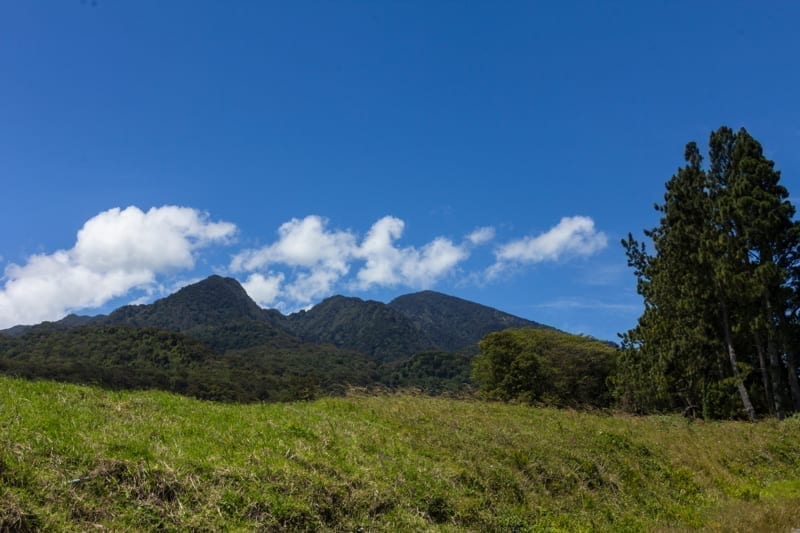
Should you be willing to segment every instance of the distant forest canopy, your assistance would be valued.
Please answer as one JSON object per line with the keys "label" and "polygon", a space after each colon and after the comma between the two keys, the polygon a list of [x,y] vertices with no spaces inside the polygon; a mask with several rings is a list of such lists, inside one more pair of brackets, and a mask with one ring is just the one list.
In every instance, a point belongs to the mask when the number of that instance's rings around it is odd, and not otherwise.
{"label": "distant forest canopy", "polygon": [[706,163],[696,143],[690,141],[685,150],[685,165],[667,181],[663,204],[655,206],[661,217],[658,226],[644,232],[652,243],[652,250],[629,234],[623,243],[645,307],[636,327],[623,334],[623,345],[613,382],[614,394],[622,408],[641,413],[678,410],[694,416],[722,418],[772,416],[780,418],[800,410],[797,355],[800,332],[800,222],[795,220],[795,209],[772,161],[765,157],[761,145],[744,128],[736,132],[724,126],[711,133]]}
{"label": "distant forest canopy", "polygon": [[212,276],[149,305],[125,306],[103,317],[69,317],[57,322],[15,327],[0,333],[0,372],[12,375],[96,384],[113,388],[158,388],[206,399],[243,402],[296,400],[343,393],[349,387],[417,389],[429,394],[476,395],[483,398],[555,406],[623,409],[635,413],[680,412],[692,417],[756,419],[767,416],[783,418],[800,410],[797,353],[800,342],[800,223],[773,161],[764,156],[762,146],[745,131],[721,127],[710,135],[707,162],[694,141],[685,146],[685,164],[667,182],[658,225],[644,232],[647,244],[629,235],[622,242],[645,308],[635,327],[621,335],[622,346],[568,333],[465,300],[430,291],[401,296],[388,304],[340,296],[330,297],[308,311],[287,316],[258,307],[235,279]]}
{"label": "distant forest canopy", "polygon": [[411,388],[431,394],[467,394],[476,389],[470,377],[472,356],[477,352],[477,343],[485,333],[511,326],[539,328],[547,327],[476,303],[431,291],[406,295],[388,304],[338,296],[327,299],[309,311],[287,316],[257,307],[236,280],[213,276],[148,305],[126,306],[99,317],[71,317],[30,327],[15,327],[0,334],[0,372],[18,376],[95,384],[114,389],[162,389],[212,400],[247,402],[295,400],[345,392],[348,387]]}

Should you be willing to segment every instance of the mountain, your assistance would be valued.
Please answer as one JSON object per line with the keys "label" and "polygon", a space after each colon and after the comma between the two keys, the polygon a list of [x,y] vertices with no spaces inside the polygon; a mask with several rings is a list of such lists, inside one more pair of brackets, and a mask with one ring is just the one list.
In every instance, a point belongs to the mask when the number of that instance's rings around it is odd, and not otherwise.
{"label": "mountain", "polygon": [[33,328],[53,330],[56,331],[67,331],[85,325],[91,324],[97,317],[70,314],[60,320],[53,322],[44,322],[35,326],[31,325],[17,325],[4,330],[0,330],[0,334],[13,338],[21,336]]}
{"label": "mountain", "polygon": [[67,331],[82,326],[111,326],[154,327],[185,334],[204,343],[220,353],[230,349],[242,349],[263,345],[309,352],[309,347],[297,343],[331,344],[339,348],[359,352],[379,361],[392,360],[431,350],[477,352],[476,343],[487,333],[513,327],[548,327],[480,304],[432,291],[424,291],[399,297],[388,304],[351,297],[337,296],[328,298],[308,310],[285,316],[276,310],[266,310],[259,307],[235,279],[214,275],[149,304],[124,306],[107,315],[92,317],[71,315],[59,321],[42,323],[36,326],[17,326],[0,332],[11,337],[18,337],[33,329]]}
{"label": "mountain", "polygon": [[33,326],[16,326],[0,332],[10,337],[19,337],[31,331],[69,331],[84,326],[124,326],[136,328],[154,328],[183,333],[220,353],[230,349],[240,349],[262,345],[268,345],[282,348],[293,347],[305,352],[307,347],[297,346],[303,342],[288,333],[282,325],[286,318],[276,310],[265,310],[256,305],[236,279],[213,275],[203,280],[185,287],[175,293],[150,304],[122,306],[108,315],[99,315],[94,317],[70,315],[56,322],[46,322]]}
{"label": "mountain", "polygon": [[124,306],[107,315],[88,317],[69,316],[57,322],[46,322],[32,327],[12,328],[14,336],[0,337],[0,373],[26,377],[99,384],[111,388],[156,388],[208,399],[245,402],[305,399],[321,394],[341,393],[349,386],[368,386],[377,380],[376,362],[366,355],[329,345],[324,346],[298,338],[280,326],[287,319],[277,311],[260,309],[235,279],[212,276],[151,304]]}
{"label": "mountain", "polygon": [[[33,329],[43,329],[59,331],[66,331],[83,326],[102,326],[119,325],[133,327],[155,327],[175,332],[185,332],[197,327],[214,326],[235,322],[254,322],[267,324],[274,326],[283,319],[279,312],[261,309],[249,296],[236,279],[212,275],[202,281],[189,285],[166,297],[149,304],[123,306],[106,315],[99,315],[92,317],[71,314],[60,320],[52,322],[46,322],[33,326],[15,326],[0,332],[11,337],[18,337]],[[276,320],[275,314],[282,318]]]}
{"label": "mountain", "polygon": [[431,291],[402,296],[388,303],[334,295],[310,309],[286,316],[275,310],[261,309],[235,279],[212,276],[151,304],[123,306],[107,315],[92,317],[71,315],[59,321],[30,326],[19,326],[0,332],[0,373],[99,384],[114,388],[158,388],[209,399],[242,401],[300,399],[323,393],[343,392],[349,386],[383,385],[393,387],[418,387],[433,393],[465,391],[470,387],[471,355],[477,354],[477,342],[487,333],[512,327],[547,327],[485,306]]}
{"label": "mountain", "polygon": [[203,280],[185,287],[174,293],[151,304],[123,306],[106,316],[97,317],[93,325],[119,325],[135,327],[154,327],[183,333],[206,344],[221,353],[229,349],[239,349],[262,345],[281,347],[296,346],[299,342],[280,325],[285,319],[278,311],[261,309],[249,296],[237,280],[214,275]]}
{"label": "mountain", "polygon": [[139,327],[150,326],[181,332],[200,326],[246,321],[266,322],[266,312],[251,299],[236,279],[212,275],[204,280],[184,287],[171,295],[146,305],[130,305],[119,308],[107,316],[98,320],[98,323]]}
{"label": "mountain", "polygon": [[419,331],[439,349],[449,351],[457,351],[474,346],[488,333],[509,328],[523,328],[527,327],[540,328],[547,326],[506,313],[490,307],[433,291],[428,290],[398,297],[387,305],[402,314],[411,321],[415,328]]}
{"label": "mountain", "polygon": [[320,343],[331,343],[338,347],[354,350],[365,354],[377,360],[388,360],[403,357],[434,348],[434,343],[418,330],[404,314],[381,302],[364,300],[352,297],[334,296],[324,300],[307,311],[302,311],[288,316],[286,324],[290,332],[305,340]]}

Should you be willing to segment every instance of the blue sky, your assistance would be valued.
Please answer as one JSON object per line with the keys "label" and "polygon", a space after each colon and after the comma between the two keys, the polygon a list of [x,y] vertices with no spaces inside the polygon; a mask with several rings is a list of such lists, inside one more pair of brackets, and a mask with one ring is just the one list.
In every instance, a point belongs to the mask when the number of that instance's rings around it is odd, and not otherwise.
{"label": "blue sky", "polygon": [[751,2],[416,2],[18,1],[0,3],[0,327],[59,318],[69,312],[96,314],[126,303],[151,301],[188,282],[215,273],[235,276],[262,305],[293,311],[337,292],[385,301],[404,293],[430,287],[570,331],[610,339],[634,325],[642,306],[618,240],[658,223],[653,204],[662,198],[664,183],[680,164],[686,141],[704,142],[718,126],[747,127],[776,162],[791,193],[800,191],[799,4],[777,1],[766,8]]}

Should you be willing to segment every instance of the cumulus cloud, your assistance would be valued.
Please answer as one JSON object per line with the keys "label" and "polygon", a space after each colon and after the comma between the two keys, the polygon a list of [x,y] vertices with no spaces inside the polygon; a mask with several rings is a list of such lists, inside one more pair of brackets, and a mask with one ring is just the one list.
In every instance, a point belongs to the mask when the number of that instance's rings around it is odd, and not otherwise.
{"label": "cumulus cloud", "polygon": [[356,237],[352,232],[341,230],[329,230],[327,218],[311,215],[301,219],[295,218],[281,225],[278,230],[278,240],[271,244],[260,248],[243,251],[233,257],[230,266],[233,272],[254,272],[277,264],[294,268],[292,281],[281,286],[286,279],[271,277],[269,301],[260,297],[267,289],[262,279],[250,277],[244,286],[248,293],[262,305],[266,303],[274,304],[280,298],[288,299],[294,304],[307,304],[316,298],[330,294],[334,285],[340,278],[348,273],[350,262],[356,249]]}
{"label": "cumulus cloud", "polygon": [[427,288],[449,272],[460,262],[470,255],[463,246],[458,246],[445,238],[439,237],[419,249],[413,247],[399,248],[394,245],[394,241],[400,238],[404,229],[404,222],[398,218],[387,216],[376,222],[371,228],[355,255],[364,260],[366,264],[357,272],[357,286],[363,289],[374,285],[391,286],[400,284],[416,288]]}
{"label": "cumulus cloud", "polygon": [[[495,227],[479,227],[464,237],[462,242],[457,243],[445,237],[437,237],[421,246],[402,246],[398,244],[405,232],[406,224],[402,219],[387,215],[374,223],[362,238],[352,231],[330,228],[328,219],[313,214],[301,219],[295,218],[279,226],[277,240],[265,246],[240,252],[231,259],[231,271],[250,274],[244,284],[249,294],[262,305],[272,305],[282,308],[297,308],[329,295],[342,286],[351,290],[366,290],[376,287],[407,287],[417,289],[429,288],[456,271],[476,247],[495,240]],[[484,281],[493,279],[509,267],[557,260],[568,257],[592,255],[607,245],[606,235],[596,230],[592,219],[587,216],[564,217],[556,226],[538,236],[528,236],[502,244],[495,249],[495,263],[484,272]],[[274,270],[286,270],[286,275],[270,273]],[[475,280],[476,274],[467,273],[466,278]]]}
{"label": "cumulus cloud", "polygon": [[469,242],[473,245],[480,245],[490,241],[495,237],[495,227],[482,227],[477,229],[471,233],[466,237]]}
{"label": "cumulus cloud", "polygon": [[287,286],[285,293],[286,297],[291,300],[294,308],[299,304],[304,306],[316,299],[330,295],[336,282],[341,278],[340,274],[334,271],[323,268],[317,268],[307,272],[301,272],[296,275],[292,283]]}
{"label": "cumulus cloud", "polygon": [[175,206],[165,206],[144,212],[137,207],[115,208],[101,213],[87,221],[78,233],[76,245],[70,253],[75,262],[97,272],[111,272],[116,270],[135,271],[139,270],[160,271],[165,269],[190,268],[194,265],[193,250],[214,241],[225,240],[232,236],[236,229],[235,225],[225,222],[209,222],[206,215],[194,209]]}
{"label": "cumulus cloud", "polygon": [[242,285],[250,297],[263,307],[268,307],[273,304],[281,293],[281,286],[285,277],[283,273],[272,274],[267,276],[257,273],[252,273]]}
{"label": "cumulus cloud", "polygon": [[510,265],[517,264],[532,264],[547,261],[555,261],[568,256],[589,256],[605,248],[607,244],[607,236],[602,232],[596,230],[594,222],[591,218],[583,216],[563,217],[558,224],[546,232],[537,236],[529,236],[504,244],[495,250],[496,261],[487,272],[490,278],[496,276]]}
{"label": "cumulus cloud", "polygon": [[[282,265],[293,269],[291,280],[281,286],[277,295],[271,295],[274,301],[281,297],[295,305],[304,305],[315,299],[331,294],[335,287],[353,268],[358,268],[351,286],[362,290],[377,286],[392,286],[401,285],[418,288],[428,287],[452,271],[457,264],[470,256],[465,246],[456,244],[441,236],[420,247],[397,247],[396,242],[403,234],[406,224],[399,218],[387,216],[375,222],[360,242],[356,234],[348,230],[331,230],[327,219],[316,215],[311,215],[301,219],[293,219],[279,227],[277,241],[264,247],[243,251],[233,257],[230,267],[233,272],[256,272],[273,266]],[[245,286],[253,298],[261,280],[253,283],[253,293]]]}
{"label": "cumulus cloud", "polygon": [[115,208],[101,213],[87,221],[78,233],[74,247],[49,254],[38,254],[31,256],[24,265],[10,264],[5,268],[4,285],[0,292],[0,328],[22,323],[32,323],[59,318],[72,310],[96,307],[135,288],[142,288],[153,284],[158,274],[194,267],[196,250],[214,243],[226,242],[236,233],[236,225],[226,222],[211,222],[206,214],[191,208],[174,206],[153,208],[146,212],[132,206],[124,209]]}
{"label": "cumulus cloud", "polygon": [[366,288],[372,285],[394,285],[400,282],[398,268],[402,262],[402,252],[395,247],[393,243],[402,235],[405,225],[403,221],[395,217],[387,216],[374,223],[367,234],[358,250],[359,257],[366,260],[366,265],[358,271],[357,277],[360,287]]}
{"label": "cumulus cloud", "polygon": [[234,256],[231,262],[231,268],[234,272],[253,271],[274,264],[282,264],[290,266],[312,268],[321,266],[343,274],[347,272],[348,261],[355,246],[355,236],[349,231],[331,231],[327,229],[328,220],[319,216],[311,215],[301,219],[295,218],[281,225],[278,230],[279,240],[272,244],[258,249],[246,250]]}

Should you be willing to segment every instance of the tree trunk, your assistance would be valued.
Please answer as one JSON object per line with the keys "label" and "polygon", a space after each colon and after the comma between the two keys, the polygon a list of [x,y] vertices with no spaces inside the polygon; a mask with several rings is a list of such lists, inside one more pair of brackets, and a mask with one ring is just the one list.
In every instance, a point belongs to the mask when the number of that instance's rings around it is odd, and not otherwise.
{"label": "tree trunk", "polygon": [[782,329],[786,334],[783,339],[784,341],[784,350],[786,357],[787,379],[792,400],[794,412],[800,412],[800,384],[798,381],[798,372],[797,354],[794,347],[790,347],[793,337],[790,333],[790,325],[786,316],[781,316],[781,325]]}
{"label": "tree trunk", "polygon": [[778,419],[782,420],[785,416],[783,405],[783,395],[781,389],[781,369],[782,365],[778,356],[776,343],[771,337],[768,341],[768,350],[770,361],[770,371],[773,390],[773,396],[775,408],[775,413]]}
{"label": "tree trunk", "polygon": [[739,372],[736,352],[733,343],[729,320],[728,308],[724,301],[719,303],[722,311],[723,328],[729,359],[731,363],[733,375],[735,379],[738,391],[745,411],[750,421],[755,421],[756,418],[754,409],[745,386]]}
{"label": "tree trunk", "polygon": [[765,395],[766,403],[771,414],[774,414],[774,407],[773,396],[771,386],[771,382],[766,362],[766,356],[764,348],[761,342],[761,338],[757,331],[754,333],[754,337],[759,360],[760,368]]}
{"label": "tree trunk", "polygon": [[787,370],[789,386],[793,402],[794,410],[796,412],[800,412],[800,383],[798,383],[798,378],[797,355],[792,349],[787,352]]}
{"label": "tree trunk", "polygon": [[784,410],[782,379],[781,373],[782,365],[778,351],[777,334],[777,329],[773,320],[773,315],[771,302],[768,295],[764,293],[764,303],[766,311],[767,327],[767,351],[769,356],[770,370],[770,375],[772,386],[772,394],[777,418],[781,420],[785,417]]}

